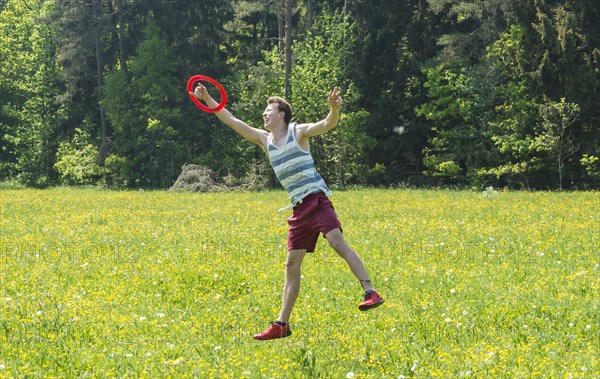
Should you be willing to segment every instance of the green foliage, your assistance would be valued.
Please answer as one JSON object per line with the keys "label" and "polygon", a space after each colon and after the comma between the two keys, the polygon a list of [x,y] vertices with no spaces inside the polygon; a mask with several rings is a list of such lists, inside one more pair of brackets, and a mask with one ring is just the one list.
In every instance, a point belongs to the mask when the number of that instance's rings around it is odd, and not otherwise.
{"label": "green foliage", "polygon": [[488,47],[487,55],[490,60],[490,69],[494,74],[496,78],[494,89],[494,110],[489,122],[491,133],[490,139],[497,154],[496,158],[478,171],[478,176],[488,183],[521,187],[529,186],[525,179],[541,169],[542,165],[534,145],[534,135],[536,127],[541,121],[537,106],[541,96],[534,91],[535,84],[530,73],[529,60],[525,38],[526,30],[523,26],[515,24],[510,26],[506,32],[501,34],[498,40]]}
{"label": "green foliage", "polygon": [[115,154],[110,154],[105,158],[104,163],[105,172],[104,173],[105,177],[104,182],[109,186],[119,188],[130,187],[130,179],[128,174],[133,170],[130,166],[130,162],[125,158]]}
{"label": "green foliage", "polygon": [[481,155],[486,153],[482,148],[485,142],[476,112],[476,96],[477,90],[474,86],[474,80],[472,76],[468,76],[466,70],[456,67],[441,65],[437,67],[425,69],[427,79],[425,86],[428,90],[429,102],[416,109],[416,114],[424,117],[433,124],[430,130],[434,133],[430,139],[430,146],[424,150],[424,165],[433,176],[462,181],[466,178],[468,173],[476,169],[481,160]]}
{"label": "green foliage", "polygon": [[46,24],[38,22],[38,14],[48,11],[50,4],[40,1],[34,2],[30,5],[19,1],[10,1],[0,13],[0,55],[2,62],[0,67],[0,172],[2,178],[17,177],[19,181],[28,185],[41,186],[49,184],[52,178],[49,168],[54,160],[53,151],[56,146],[53,141],[57,123],[63,116],[52,100],[56,93],[56,64],[54,59],[53,32]]}
{"label": "green foliage", "polygon": [[89,133],[79,128],[74,131],[76,133],[71,142],[60,142],[57,153],[57,161],[54,165],[58,172],[60,181],[64,184],[71,185],[91,185],[100,184],[104,173],[104,168],[98,164],[98,151],[94,144],[91,143]]}
{"label": "green foliage", "polygon": [[581,164],[585,167],[586,173],[592,180],[592,185],[596,185],[600,183],[600,159],[598,156],[583,154],[581,160]]}
{"label": "green foliage", "polygon": [[551,161],[556,162],[558,169],[559,190],[563,188],[563,168],[565,164],[565,160],[579,150],[579,146],[574,143],[570,135],[567,131],[578,119],[580,111],[579,105],[572,103],[566,102],[564,97],[558,102],[547,101],[540,109],[544,121],[541,128],[535,138],[534,142],[537,150],[548,155]]}
{"label": "green foliage", "polygon": [[[129,65],[132,76],[131,83],[127,82],[124,72],[119,70],[107,77],[105,95],[103,103],[114,130],[112,141],[114,153],[120,158],[110,163],[117,165],[122,173],[117,177],[125,175],[128,179],[119,178],[116,182],[147,186],[167,186],[177,177],[182,161],[180,153],[182,145],[178,140],[179,133],[175,126],[183,124],[180,110],[172,105],[181,101],[180,90],[176,84],[176,64],[168,47],[164,37],[156,25],[151,24],[144,31],[144,40]],[[130,164],[122,164],[124,158]]]}
{"label": "green foliage", "polygon": [[[311,142],[319,170],[331,184],[447,184],[541,188],[593,188],[599,186],[589,157],[600,157],[600,107],[596,106],[600,85],[600,33],[598,26],[600,5],[597,1],[437,0],[399,2],[393,6],[383,0],[313,0],[294,3],[292,26],[293,70],[291,80],[295,122],[313,122],[327,114],[326,96],[333,86],[340,86],[345,99],[339,128]],[[118,186],[168,188],[185,162],[206,165],[219,175],[241,179],[254,172],[252,166],[265,161],[264,153],[191,105],[184,88],[187,77],[204,73],[224,83],[229,95],[228,108],[238,117],[259,128],[266,97],[284,94],[284,3],[265,0],[202,2],[159,0],[145,1],[3,0],[0,7],[0,178],[38,187],[70,180],[61,171],[79,127],[87,130],[106,184]],[[577,118],[561,135],[559,118],[547,112],[562,100],[577,107]],[[272,174],[264,173],[262,178],[274,182]]]}
{"label": "green foliage", "polygon": [[296,44],[294,48],[294,65],[292,79],[293,95],[291,101],[294,111],[294,119],[300,122],[314,122],[324,118],[327,105],[326,100],[329,93],[336,86],[341,89],[344,100],[339,126],[334,130],[317,138],[313,143],[312,150],[320,172],[326,179],[342,187],[349,183],[365,183],[364,173],[367,169],[366,153],[374,141],[365,133],[369,114],[357,104],[360,94],[353,81],[345,79],[344,62],[351,52],[347,48],[358,35],[357,24],[345,22],[344,15],[340,12],[329,14],[324,12],[315,21],[306,39]]}

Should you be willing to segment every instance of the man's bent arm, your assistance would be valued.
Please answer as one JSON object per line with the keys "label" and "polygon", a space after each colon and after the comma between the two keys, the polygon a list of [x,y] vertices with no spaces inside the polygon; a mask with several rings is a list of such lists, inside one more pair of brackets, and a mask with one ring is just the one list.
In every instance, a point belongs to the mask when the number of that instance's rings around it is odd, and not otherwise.
{"label": "man's bent arm", "polygon": [[330,110],[326,118],[313,124],[304,124],[298,125],[297,132],[297,138],[302,139],[312,137],[328,132],[337,126],[340,116],[340,111],[342,100],[337,87],[328,95],[328,101],[330,106]]}

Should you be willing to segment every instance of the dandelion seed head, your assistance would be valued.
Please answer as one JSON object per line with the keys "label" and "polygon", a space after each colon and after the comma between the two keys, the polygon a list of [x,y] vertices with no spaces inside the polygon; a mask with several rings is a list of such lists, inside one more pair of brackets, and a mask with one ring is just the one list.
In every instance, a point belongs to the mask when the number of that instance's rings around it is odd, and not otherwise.
{"label": "dandelion seed head", "polygon": [[355,373],[351,372],[349,372],[346,374],[346,378],[349,379],[355,377]]}
{"label": "dandelion seed head", "polygon": [[395,126],[393,129],[393,131],[399,135],[403,134],[405,131],[405,127],[403,126]]}

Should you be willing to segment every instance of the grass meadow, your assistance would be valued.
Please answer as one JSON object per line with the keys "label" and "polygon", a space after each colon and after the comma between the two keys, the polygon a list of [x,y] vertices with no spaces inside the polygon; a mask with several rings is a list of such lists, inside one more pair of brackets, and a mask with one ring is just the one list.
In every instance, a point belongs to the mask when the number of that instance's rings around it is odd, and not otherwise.
{"label": "grass meadow", "polygon": [[276,317],[281,304],[288,212],[277,213],[288,202],[285,192],[193,194],[60,188],[47,190],[1,190],[0,303],[0,378],[25,377],[272,378],[600,378],[600,192],[574,193],[467,191],[375,190],[337,191],[332,199],[350,245],[361,255],[375,285],[387,302],[381,307],[362,314],[357,308],[363,291],[347,267],[322,238],[315,253],[305,258],[301,293],[292,316],[292,336],[276,341],[254,341],[252,335],[265,329]]}

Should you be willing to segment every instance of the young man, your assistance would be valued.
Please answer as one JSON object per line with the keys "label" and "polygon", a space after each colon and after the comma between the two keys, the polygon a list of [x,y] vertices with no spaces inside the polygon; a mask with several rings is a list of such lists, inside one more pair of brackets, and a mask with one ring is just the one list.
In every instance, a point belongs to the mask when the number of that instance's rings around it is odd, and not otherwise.
{"label": "young man", "polygon": [[[291,201],[292,215],[287,221],[289,225],[285,280],[282,305],[277,321],[262,333],[254,335],[254,339],[265,340],[287,337],[291,334],[289,320],[291,312],[299,293],[301,274],[301,264],[306,253],[314,251],[319,234],[322,233],[333,248],[346,262],[365,290],[364,300],[358,307],[362,311],[380,306],[384,301],[374,289],[360,257],[348,246],[343,237],[341,225],[327,196],[332,194],[321,176],[317,173],[309,148],[309,139],[333,129],[338,123],[342,101],[339,91],[336,86],[328,97],[330,111],[325,119],[314,123],[301,124],[291,123],[292,110],[288,102],[279,97],[270,97],[266,108],[263,113],[264,130],[251,127],[235,117],[226,108],[215,113],[220,120],[244,138],[260,146],[268,155],[277,177],[288,193]],[[217,103],[200,83],[192,94],[212,108],[217,107]]]}

